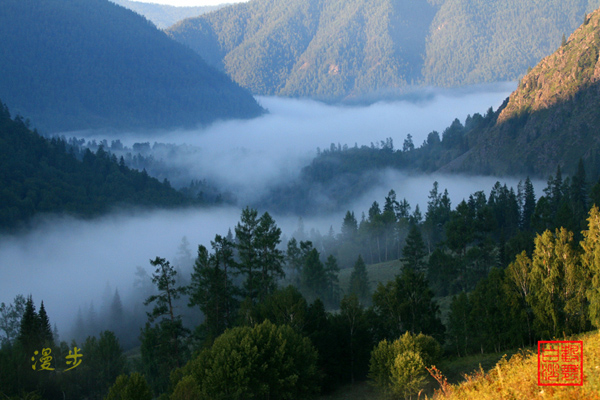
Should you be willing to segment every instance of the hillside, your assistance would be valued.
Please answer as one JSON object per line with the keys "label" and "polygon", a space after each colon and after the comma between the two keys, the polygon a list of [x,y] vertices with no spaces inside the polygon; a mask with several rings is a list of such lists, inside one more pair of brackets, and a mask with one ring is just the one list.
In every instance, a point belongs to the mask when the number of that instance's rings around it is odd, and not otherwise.
{"label": "hillside", "polygon": [[156,128],[195,125],[225,118],[244,118],[259,115],[262,110],[248,92],[231,82],[230,78],[208,66],[197,54],[175,42],[138,14],[105,0],[49,0],[41,2],[30,0],[5,0],[0,3],[0,73],[0,97],[6,102],[13,112],[28,116],[36,127],[44,132],[110,127],[115,128]]}
{"label": "hillside", "polygon": [[598,0],[577,0],[541,2],[462,0],[419,0],[415,1],[365,0],[252,0],[178,23],[167,31],[173,38],[195,50],[211,64],[227,72],[234,80],[254,93],[264,95],[303,96],[332,100],[377,93],[397,92],[408,85],[421,83],[449,86],[517,79],[531,66],[558,47],[563,33],[570,33],[581,23],[584,13],[600,5]]}
{"label": "hillside", "polygon": [[493,127],[471,134],[472,148],[462,158],[451,163],[449,169],[466,171],[483,170],[496,173],[509,173],[523,172],[540,175],[549,174],[559,163],[567,172],[573,172],[580,157],[584,160],[595,177],[600,170],[599,138],[596,132],[600,124],[600,117],[597,112],[600,105],[600,65],[598,58],[600,50],[600,10],[589,15],[585,23],[580,26],[556,52],[545,58],[521,79],[518,87],[497,114],[497,121]]}
{"label": "hillside", "polygon": [[145,173],[130,169],[102,150],[98,150],[95,154],[87,151],[77,155],[63,140],[43,138],[28,128],[21,118],[12,119],[6,106],[0,103],[0,189],[0,230],[15,228],[28,221],[34,216],[45,213],[68,214],[84,217],[96,216],[108,211],[111,207],[124,206],[164,207],[189,205],[191,202],[165,182],[161,183]]}
{"label": "hillside", "polygon": [[187,18],[195,17],[206,13],[214,11],[227,5],[223,4],[215,6],[176,7],[162,4],[146,3],[138,1],[124,0],[110,0],[114,3],[129,9],[145,17],[156,25],[160,29],[164,29],[169,27],[177,22]]}
{"label": "hillside", "polygon": [[504,359],[497,363],[495,368],[486,373],[482,371],[466,376],[464,382],[456,385],[449,385],[444,387],[444,391],[433,397],[438,400],[463,400],[520,399],[526,399],[539,398],[560,400],[575,399],[600,399],[600,375],[598,367],[600,360],[600,333],[596,331],[570,340],[583,340],[583,366],[584,382],[583,386],[567,386],[563,387],[549,386],[538,386],[538,360],[537,352],[525,352],[512,356],[510,360]]}

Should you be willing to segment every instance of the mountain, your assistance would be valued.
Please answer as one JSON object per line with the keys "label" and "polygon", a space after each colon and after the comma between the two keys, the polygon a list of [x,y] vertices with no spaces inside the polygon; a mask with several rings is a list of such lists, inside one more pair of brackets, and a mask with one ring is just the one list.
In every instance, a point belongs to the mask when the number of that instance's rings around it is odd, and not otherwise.
{"label": "mountain", "polygon": [[419,77],[429,26],[435,14],[435,8],[426,1],[358,0],[254,0],[247,3],[240,3],[197,18],[182,21],[169,29],[168,33],[175,39],[189,46],[203,56],[210,63],[223,69],[237,82],[257,94],[293,96],[311,96],[324,99],[405,86]]}
{"label": "mountain", "polygon": [[599,61],[600,45],[600,9],[587,16],[584,24],[579,27],[557,51],[545,58],[522,78],[517,89],[497,112],[497,120],[493,127],[474,132],[471,136],[470,150],[460,158],[450,163],[447,169],[458,171],[472,171],[481,170],[507,174],[521,172],[538,175],[547,175],[555,170],[558,164],[569,173],[574,173],[580,157],[595,177],[600,173],[600,138],[597,134],[600,124],[600,65]]}
{"label": "mountain", "polygon": [[146,3],[138,1],[122,0],[110,0],[114,3],[129,9],[145,17],[156,25],[160,29],[164,29],[184,19],[194,17],[217,10],[229,4],[223,4],[212,6],[179,7],[160,4]]}
{"label": "mountain", "polygon": [[15,112],[29,117],[37,128],[45,132],[108,127],[125,129],[191,126],[227,118],[245,118],[259,115],[262,111],[251,95],[234,83],[224,74],[208,66],[197,54],[169,38],[143,17],[106,0],[3,0],[0,5],[0,96]]}
{"label": "mountain", "polygon": [[21,117],[12,118],[6,106],[0,102],[0,189],[0,230],[14,229],[37,215],[44,213],[65,213],[85,217],[97,216],[117,206],[169,207],[190,205],[192,202],[165,182],[160,182],[143,171],[131,170],[101,148],[95,154],[88,150],[80,153],[62,140],[43,138],[36,132],[29,129]]}
{"label": "mountain", "polygon": [[173,38],[195,50],[211,64],[227,72],[234,80],[254,93],[263,95],[308,96],[328,100],[359,96],[375,92],[397,91],[413,83],[453,86],[503,80],[516,80],[525,73],[526,69],[557,48],[562,35],[571,32],[580,24],[585,12],[600,6],[600,0],[552,0],[541,2],[524,2],[516,0],[253,0],[220,9],[215,12],[179,22],[167,30]]}

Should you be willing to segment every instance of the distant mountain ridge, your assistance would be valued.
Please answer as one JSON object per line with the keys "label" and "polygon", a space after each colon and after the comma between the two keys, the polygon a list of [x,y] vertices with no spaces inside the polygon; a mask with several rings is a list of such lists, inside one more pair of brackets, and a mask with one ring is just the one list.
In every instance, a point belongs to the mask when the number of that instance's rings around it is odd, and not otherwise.
{"label": "distant mountain ridge", "polygon": [[110,0],[114,3],[134,11],[139,14],[144,16],[151,21],[160,29],[164,29],[169,27],[177,22],[187,18],[196,17],[203,14],[217,10],[229,4],[226,3],[214,6],[187,6],[180,7],[151,3],[146,3],[141,1],[121,0]]}
{"label": "distant mountain ridge", "polygon": [[195,53],[169,38],[144,18],[133,12],[106,0],[3,0],[0,5],[0,96],[14,112],[28,116],[41,132],[50,132],[96,128],[149,129],[189,126],[230,118],[245,118],[260,115],[263,111],[250,94],[233,82],[224,74],[210,67]]}
{"label": "distant mountain ridge", "polygon": [[539,175],[548,174],[559,165],[568,172],[574,172],[579,158],[583,159],[594,176],[600,174],[600,137],[597,133],[600,128],[600,66],[600,9],[587,16],[585,21],[556,52],[545,58],[521,79],[518,87],[497,113],[497,121],[493,127],[473,134],[471,139],[474,143],[469,151],[459,159],[452,162],[446,169],[457,171],[470,171],[483,170],[503,174],[522,172]]}
{"label": "distant mountain ridge", "polygon": [[227,72],[234,80],[254,93],[264,95],[305,96],[323,99],[337,99],[363,95],[371,92],[401,89],[412,83],[452,86],[506,80],[516,80],[531,66],[558,47],[562,34],[571,32],[581,23],[584,13],[600,6],[600,0],[550,0],[542,2],[525,2],[517,0],[253,0],[221,9],[212,13],[182,21],[166,30],[173,38],[195,50],[211,64]]}

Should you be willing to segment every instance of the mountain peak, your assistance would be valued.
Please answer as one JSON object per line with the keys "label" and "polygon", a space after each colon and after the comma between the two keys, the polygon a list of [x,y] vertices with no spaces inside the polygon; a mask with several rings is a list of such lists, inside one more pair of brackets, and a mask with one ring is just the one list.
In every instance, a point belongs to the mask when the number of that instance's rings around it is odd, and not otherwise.
{"label": "mountain peak", "polygon": [[522,78],[517,89],[510,97],[507,105],[498,117],[498,124],[503,123],[511,118],[525,113],[529,113],[549,108],[563,102],[570,100],[583,89],[597,82],[600,78],[600,64],[598,60],[600,45],[600,10],[597,10],[586,16],[585,21],[557,51],[545,58]]}

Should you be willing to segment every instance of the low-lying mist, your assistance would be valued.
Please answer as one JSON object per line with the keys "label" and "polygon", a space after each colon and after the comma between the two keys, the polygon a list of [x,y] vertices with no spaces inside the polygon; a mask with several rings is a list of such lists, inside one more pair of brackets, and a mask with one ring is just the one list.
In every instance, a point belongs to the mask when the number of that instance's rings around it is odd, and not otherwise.
{"label": "low-lying mist", "polygon": [[[494,87],[476,88],[469,91],[427,91],[415,101],[406,100],[363,107],[334,106],[306,100],[258,98],[271,113],[255,120],[220,122],[203,129],[150,135],[135,133],[117,135],[98,132],[88,133],[85,139],[118,140],[129,146],[137,142],[157,142],[194,146],[200,149],[186,154],[168,154],[163,161],[189,173],[189,179],[208,179],[221,189],[233,191],[240,202],[235,206],[159,211],[120,211],[92,220],[53,216],[39,217],[30,231],[0,238],[0,302],[10,303],[17,294],[32,294],[37,307],[42,299],[51,320],[56,323],[62,336],[68,332],[81,306],[84,313],[91,303],[99,309],[107,286],[118,289],[125,308],[131,311],[143,301],[134,286],[137,267],[141,267],[150,275],[153,271],[148,261],[159,256],[175,262],[183,236],[190,242],[191,257],[195,257],[198,243],[208,247],[215,234],[225,235],[239,220],[242,208],[277,184],[297,177],[301,168],[315,156],[317,147],[326,148],[332,143],[367,145],[391,137],[398,148],[409,132],[418,147],[432,130],[442,132],[456,117],[463,121],[468,114],[483,113],[491,106],[498,107],[515,84],[501,84]],[[338,234],[346,210],[354,211],[358,219],[377,200],[381,206],[389,190],[395,189],[398,199],[406,198],[413,208],[418,203],[424,215],[429,191],[437,180],[441,191],[447,188],[454,208],[459,201],[480,190],[489,191],[497,180],[515,188],[521,177],[506,179],[441,175],[409,175],[396,171],[379,171],[378,186],[366,193],[359,193],[346,205],[327,215],[302,217],[305,230],[315,229],[326,235],[331,226]],[[285,237],[290,238],[299,226],[299,216],[273,214]],[[543,182],[534,182],[539,197]],[[190,275],[190,264],[181,272]]]}
{"label": "low-lying mist", "polygon": [[400,148],[408,133],[412,135],[415,146],[420,146],[431,131],[441,132],[457,118],[463,123],[467,115],[477,113],[484,114],[491,107],[497,109],[515,87],[515,83],[498,83],[451,90],[427,88],[416,91],[402,100],[391,102],[381,102],[362,107],[356,106],[329,105],[311,100],[268,97],[259,97],[258,100],[270,113],[256,119],[219,122],[198,130],[165,132],[152,134],[134,133],[111,135],[101,132],[86,133],[84,137],[88,139],[113,141],[117,139],[130,148],[135,142],[166,143],[185,146],[177,152],[164,152],[157,155],[180,171],[174,183],[174,177],[167,177],[176,185],[187,185],[193,179],[205,179],[222,190],[234,193],[242,204],[252,203],[264,193],[281,182],[296,179],[300,170],[317,154],[317,148],[329,148],[332,143],[353,146],[370,145],[392,137],[396,148]]}

